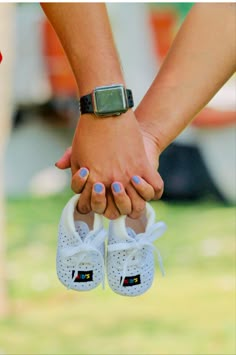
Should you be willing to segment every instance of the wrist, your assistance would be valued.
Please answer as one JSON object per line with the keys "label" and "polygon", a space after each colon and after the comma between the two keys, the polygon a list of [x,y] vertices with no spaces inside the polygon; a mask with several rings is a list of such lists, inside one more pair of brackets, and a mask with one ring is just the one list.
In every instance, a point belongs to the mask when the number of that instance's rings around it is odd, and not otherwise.
{"label": "wrist", "polygon": [[93,113],[88,113],[81,115],[78,124],[81,122],[83,125],[90,124],[90,123],[98,126],[106,126],[107,128],[111,127],[115,127],[121,125],[122,125],[131,121],[135,121],[137,124],[137,121],[135,117],[134,112],[131,108],[128,111],[118,116],[107,116],[103,118],[98,117]]}
{"label": "wrist", "polygon": [[166,130],[166,126],[161,122],[170,120],[169,119],[167,113],[162,112],[158,112],[153,116],[144,110],[140,109],[136,109],[135,114],[138,123],[143,135],[145,136],[155,144],[158,154],[159,155],[161,154],[170,143],[171,142],[171,138],[168,133],[168,130]]}
{"label": "wrist", "polygon": [[181,88],[176,87],[172,82],[172,84],[167,81],[161,80],[157,77],[138,107],[135,112],[135,115],[140,126],[144,131],[151,135],[159,148],[161,153],[176,137],[186,126],[189,122],[189,116],[188,105],[186,105],[186,101],[183,97]]}

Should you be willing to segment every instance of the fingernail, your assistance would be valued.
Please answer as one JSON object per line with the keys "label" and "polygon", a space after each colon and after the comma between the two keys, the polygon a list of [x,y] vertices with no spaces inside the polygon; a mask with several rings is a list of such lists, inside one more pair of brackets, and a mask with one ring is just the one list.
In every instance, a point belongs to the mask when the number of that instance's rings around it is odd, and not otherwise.
{"label": "fingernail", "polygon": [[139,184],[141,180],[140,179],[138,176],[133,176],[132,179],[134,183]]}
{"label": "fingernail", "polygon": [[115,183],[111,185],[113,186],[112,187],[115,193],[116,192],[117,193],[121,191],[121,188],[119,183]]}
{"label": "fingernail", "polygon": [[86,176],[88,173],[87,169],[83,168],[82,168],[79,173],[79,176],[83,178],[86,177]]}
{"label": "fingernail", "polygon": [[94,191],[97,193],[101,193],[103,190],[103,185],[102,185],[98,183],[94,185]]}

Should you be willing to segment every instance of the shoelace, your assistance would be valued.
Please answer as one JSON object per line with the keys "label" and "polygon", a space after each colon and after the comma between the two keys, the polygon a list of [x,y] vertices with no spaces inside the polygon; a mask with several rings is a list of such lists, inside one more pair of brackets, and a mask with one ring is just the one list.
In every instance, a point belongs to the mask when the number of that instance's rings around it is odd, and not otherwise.
{"label": "shoelace", "polygon": [[[71,281],[67,289],[70,289],[77,276],[79,269],[79,265],[89,256],[88,252],[96,253],[99,257],[101,261],[102,269],[102,284],[104,289],[105,274],[105,270],[104,259],[102,254],[99,249],[99,248],[105,240],[107,232],[102,228],[96,232],[92,231],[89,232],[83,241],[81,239],[79,235],[75,234],[74,236],[77,240],[77,245],[65,247],[60,250],[60,256],[62,257],[62,261],[65,265],[73,267],[75,271],[74,276]],[[67,258],[71,258],[70,262]],[[88,262],[91,260],[87,259],[86,261]],[[92,256],[89,257],[92,259]]]}
{"label": "shoelace", "polygon": [[162,259],[161,254],[159,250],[156,246],[151,243],[158,239],[162,236],[166,229],[166,225],[162,222],[158,222],[158,223],[150,227],[148,231],[144,233],[142,233],[135,235],[136,239],[134,241],[119,243],[112,244],[108,246],[108,251],[112,252],[115,251],[127,250],[131,250],[131,252],[128,256],[124,263],[121,280],[120,284],[122,288],[122,286],[126,276],[127,268],[130,262],[133,258],[137,258],[139,254],[142,249],[147,247],[152,249],[157,253],[158,261],[162,276],[165,276],[165,273]]}

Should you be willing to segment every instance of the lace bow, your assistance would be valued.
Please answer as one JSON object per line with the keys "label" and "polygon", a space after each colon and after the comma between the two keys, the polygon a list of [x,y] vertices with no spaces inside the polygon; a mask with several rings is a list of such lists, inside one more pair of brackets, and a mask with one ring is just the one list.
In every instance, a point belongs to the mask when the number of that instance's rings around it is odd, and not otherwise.
{"label": "lace bow", "polygon": [[[102,269],[102,283],[104,288],[105,271],[104,260],[103,256],[99,249],[99,248],[105,240],[106,236],[106,231],[102,228],[96,232],[92,231],[88,233],[83,242],[79,235],[75,234],[74,236],[78,242],[73,246],[68,246],[61,249],[60,254],[62,261],[67,265],[74,267],[75,272],[73,277],[67,289],[70,289],[77,276],[79,269],[79,265],[86,259],[87,263],[92,261],[92,254],[96,253],[101,261]],[[70,260],[67,259],[70,258]]]}
{"label": "lace bow", "polygon": [[108,252],[128,250],[132,251],[128,256],[124,263],[124,265],[120,284],[123,285],[124,280],[126,276],[127,268],[131,260],[136,259],[140,252],[144,248],[150,248],[157,253],[158,261],[162,276],[165,276],[165,273],[162,258],[160,252],[158,248],[152,244],[153,242],[161,237],[166,230],[166,226],[164,222],[159,222],[149,228],[146,232],[135,235],[135,239],[131,240],[128,242],[124,242],[112,244],[108,246]]}

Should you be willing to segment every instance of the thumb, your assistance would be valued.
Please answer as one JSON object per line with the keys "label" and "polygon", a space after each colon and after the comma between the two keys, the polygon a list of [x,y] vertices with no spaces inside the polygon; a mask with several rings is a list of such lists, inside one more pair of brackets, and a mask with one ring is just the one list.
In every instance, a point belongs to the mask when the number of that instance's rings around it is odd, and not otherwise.
{"label": "thumb", "polygon": [[60,169],[66,169],[71,167],[71,159],[72,147],[68,147],[70,148],[67,148],[63,155],[55,164],[56,167]]}

